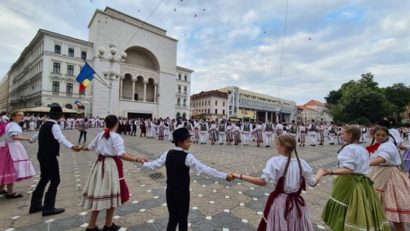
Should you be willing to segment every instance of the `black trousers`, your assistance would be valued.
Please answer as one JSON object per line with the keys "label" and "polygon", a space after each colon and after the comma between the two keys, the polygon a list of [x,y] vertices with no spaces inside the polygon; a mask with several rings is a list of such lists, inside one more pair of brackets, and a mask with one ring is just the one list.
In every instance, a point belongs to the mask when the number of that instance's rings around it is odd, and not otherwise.
{"label": "black trousers", "polygon": [[39,159],[41,175],[40,173],[40,179],[35,189],[32,194],[31,205],[32,208],[39,208],[43,204],[42,201],[46,185],[50,182],[49,187],[44,199],[44,209],[49,209],[55,207],[55,203],[57,191],[57,189],[60,183],[59,163],[58,162],[57,157],[54,157],[46,159]]}
{"label": "black trousers", "polygon": [[81,142],[82,137],[84,137],[84,144],[86,142],[87,132],[88,131],[80,131],[80,135],[79,138],[78,143],[82,143]]}
{"label": "black trousers", "polygon": [[169,215],[169,219],[167,229],[167,231],[175,231],[178,224],[179,231],[188,231],[188,219],[190,199],[190,194],[189,190],[179,190],[171,189],[167,187],[166,192],[166,198]]}
{"label": "black trousers", "polygon": [[137,128],[137,126],[133,126],[132,129],[133,127],[132,131],[130,135],[135,136],[136,136]]}

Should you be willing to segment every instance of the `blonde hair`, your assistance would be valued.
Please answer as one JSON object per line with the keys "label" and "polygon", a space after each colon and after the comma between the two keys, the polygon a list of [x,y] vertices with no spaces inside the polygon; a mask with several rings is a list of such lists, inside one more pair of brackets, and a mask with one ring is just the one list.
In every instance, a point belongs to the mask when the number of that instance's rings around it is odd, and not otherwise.
{"label": "blonde hair", "polygon": [[21,113],[25,113],[21,111],[13,111],[10,115],[10,119],[11,123],[13,120],[14,122],[13,117],[17,116],[17,114]]}
{"label": "blonde hair", "polygon": [[303,171],[301,163],[296,149],[296,140],[294,136],[287,134],[283,134],[278,137],[278,143],[284,147],[289,154],[285,169],[285,171],[284,175],[286,176],[290,162],[291,158],[291,154],[294,150],[297,159],[300,172],[300,176],[302,176]]}
{"label": "blonde hair", "polygon": [[361,135],[361,131],[359,127],[352,125],[345,125],[342,127],[346,133],[351,135],[351,141],[350,139],[349,143],[359,142],[360,140]]}

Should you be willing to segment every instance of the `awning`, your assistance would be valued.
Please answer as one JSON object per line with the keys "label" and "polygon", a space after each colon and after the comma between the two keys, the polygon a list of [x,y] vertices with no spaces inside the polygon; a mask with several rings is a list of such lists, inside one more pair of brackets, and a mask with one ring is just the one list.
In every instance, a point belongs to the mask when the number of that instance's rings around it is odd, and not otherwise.
{"label": "awning", "polygon": [[[38,112],[47,113],[51,110],[50,109],[49,107],[41,106],[42,107],[25,108],[21,109],[17,109],[18,111],[27,112]],[[81,114],[84,112],[79,112],[75,110],[66,108],[61,108],[63,109],[63,113],[76,114]]]}

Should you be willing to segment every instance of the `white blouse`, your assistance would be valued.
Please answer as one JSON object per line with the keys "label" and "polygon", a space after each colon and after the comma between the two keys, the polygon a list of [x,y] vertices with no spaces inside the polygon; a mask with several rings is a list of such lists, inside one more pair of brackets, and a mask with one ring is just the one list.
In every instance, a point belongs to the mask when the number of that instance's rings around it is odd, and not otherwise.
{"label": "white blouse", "polygon": [[381,157],[386,160],[386,162],[381,164],[382,165],[391,165],[396,166],[401,165],[401,161],[400,154],[396,146],[392,142],[388,141],[389,142],[382,143],[379,147],[376,152],[371,155],[372,160],[373,159],[377,157]]}
{"label": "white blouse", "polygon": [[346,168],[351,169],[353,173],[368,175],[370,170],[369,163],[369,155],[366,149],[360,145],[358,144],[350,144],[346,146],[339,152],[338,156],[339,166],[339,167],[343,167]]}
{"label": "white blouse", "polygon": [[8,142],[14,142],[12,136],[17,135],[21,135],[22,133],[22,129],[17,123],[13,122],[9,122],[6,126],[5,131],[5,141]]}
{"label": "white blouse", "polygon": [[[265,180],[267,184],[269,180],[273,181],[275,188],[280,177],[283,176],[288,158],[284,156],[275,156],[268,160],[265,167],[262,172],[261,178]],[[299,166],[296,158],[291,158],[291,161],[289,165],[284,188],[285,192],[289,193],[298,191],[300,184],[300,175]],[[304,159],[300,159],[301,164],[303,173],[301,175],[305,177],[307,185],[313,186],[317,183],[314,178],[312,169]]]}
{"label": "white blouse", "polygon": [[88,145],[88,149],[91,150],[95,150],[95,151],[97,155],[110,156],[122,156],[125,152],[124,141],[121,136],[114,132],[110,132],[110,136],[109,139],[104,138],[103,136],[104,132],[102,132],[98,134],[97,135],[92,142]]}

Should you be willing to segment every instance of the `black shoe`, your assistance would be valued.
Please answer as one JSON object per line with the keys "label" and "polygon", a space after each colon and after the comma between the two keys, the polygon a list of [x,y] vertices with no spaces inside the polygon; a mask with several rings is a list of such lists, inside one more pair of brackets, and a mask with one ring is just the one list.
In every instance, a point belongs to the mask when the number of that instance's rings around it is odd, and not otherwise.
{"label": "black shoe", "polygon": [[121,229],[121,227],[116,225],[115,225],[113,222],[111,227],[104,226],[103,229],[103,231],[119,231],[117,230]]}
{"label": "black shoe", "polygon": [[96,225],[96,227],[92,229],[88,228],[87,227],[86,231],[100,231],[100,230]]}
{"label": "black shoe", "polygon": [[39,206],[41,207],[30,207],[29,212],[29,214],[31,214],[39,212],[43,210],[43,206]]}
{"label": "black shoe", "polygon": [[65,212],[65,209],[61,208],[53,208],[49,209],[43,209],[42,216],[47,216],[59,214]]}

